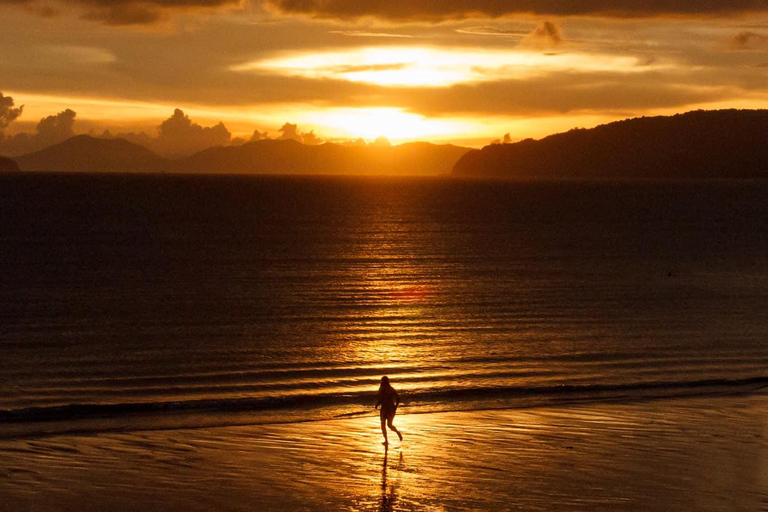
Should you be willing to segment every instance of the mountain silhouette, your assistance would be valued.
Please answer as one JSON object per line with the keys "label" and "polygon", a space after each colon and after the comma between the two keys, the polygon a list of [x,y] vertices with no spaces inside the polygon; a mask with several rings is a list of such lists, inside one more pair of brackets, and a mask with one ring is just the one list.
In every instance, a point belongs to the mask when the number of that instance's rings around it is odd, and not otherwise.
{"label": "mountain silhouette", "polygon": [[528,139],[514,144],[495,144],[468,153],[459,160],[454,168],[453,175],[524,179],[639,178],[768,178],[768,110],[721,110],[717,111],[697,111],[671,116],[647,117],[626,120],[599,126],[592,129],[576,129],[537,140]]}
{"label": "mountain silhouette", "polygon": [[302,144],[293,140],[262,140],[238,146],[214,147],[179,160],[166,160],[140,145],[121,139],[103,139],[80,135],[39,151],[16,158],[21,169],[25,171],[188,173],[220,174],[376,174],[427,175],[450,174],[454,165],[469,149],[450,145],[437,145],[426,143],[413,143],[396,146],[375,145],[351,146],[328,144],[313,146]]}
{"label": "mountain silhouette", "polygon": [[20,168],[24,171],[97,172],[114,172],[118,173],[141,172],[163,172],[168,162],[144,147],[121,139],[106,139],[94,138],[87,135],[78,135],[67,140],[36,152],[21,156],[16,158]]}
{"label": "mountain silhouette", "polygon": [[305,145],[293,140],[262,140],[238,146],[218,147],[208,149],[186,158],[172,162],[170,168],[173,172],[247,174],[351,174],[426,175],[449,174],[460,157],[470,150],[466,148],[449,145],[437,145],[426,143],[412,143],[395,146],[374,145],[358,146],[345,146],[337,144]]}
{"label": "mountain silhouette", "polygon": [[20,170],[18,164],[14,160],[0,156],[0,172],[16,172]]}

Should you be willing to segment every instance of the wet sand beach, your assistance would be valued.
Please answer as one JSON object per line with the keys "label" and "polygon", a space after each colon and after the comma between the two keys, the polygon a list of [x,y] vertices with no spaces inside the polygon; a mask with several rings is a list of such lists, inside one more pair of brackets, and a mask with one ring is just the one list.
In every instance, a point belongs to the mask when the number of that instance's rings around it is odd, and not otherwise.
{"label": "wet sand beach", "polygon": [[264,425],[44,437],[0,441],[1,511],[153,511],[415,510],[636,511],[753,511],[768,510],[768,394],[670,399],[630,403],[581,404],[562,407],[397,415],[395,423],[406,435],[402,444],[392,435],[388,451],[382,445],[377,416],[372,415],[340,420]]}

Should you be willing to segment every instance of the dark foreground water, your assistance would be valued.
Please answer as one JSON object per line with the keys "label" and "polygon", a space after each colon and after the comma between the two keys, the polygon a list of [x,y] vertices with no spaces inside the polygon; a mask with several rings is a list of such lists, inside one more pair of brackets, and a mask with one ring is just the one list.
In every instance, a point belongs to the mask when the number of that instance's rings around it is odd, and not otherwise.
{"label": "dark foreground water", "polygon": [[404,412],[468,409],[759,389],[768,383],[768,182],[524,183],[479,182],[444,179],[60,175],[0,175],[0,437],[63,430],[185,426],[301,420],[364,413],[374,404],[379,377],[388,374],[404,399]]}

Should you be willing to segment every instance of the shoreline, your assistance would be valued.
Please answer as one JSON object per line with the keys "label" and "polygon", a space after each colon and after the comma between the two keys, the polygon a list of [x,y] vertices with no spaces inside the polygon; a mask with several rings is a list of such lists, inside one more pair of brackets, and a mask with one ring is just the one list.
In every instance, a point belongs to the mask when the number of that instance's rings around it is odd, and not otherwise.
{"label": "shoreline", "polygon": [[405,437],[403,444],[392,438],[388,450],[382,446],[377,416],[296,423],[56,436],[39,439],[0,440],[4,460],[0,467],[0,485],[6,497],[0,510],[16,511],[167,510],[171,511],[222,510],[571,510],[575,511],[642,510],[761,510],[768,502],[768,393],[756,393],[713,397],[695,397],[627,403],[573,404],[568,406],[398,415],[394,421]]}
{"label": "shoreline", "polygon": [[[69,419],[47,419],[28,421],[0,421],[0,441],[34,439],[61,436],[89,436],[113,433],[132,433],[271,425],[284,425],[347,420],[379,416],[367,409],[338,414],[321,414],[313,419],[307,417],[311,409],[277,409],[270,410],[236,410],[162,411],[158,414],[137,412],[119,415],[96,415],[92,417],[76,417]],[[651,395],[559,398],[548,401],[536,400],[529,402],[511,403],[509,397],[496,400],[497,405],[489,405],[495,400],[486,400],[482,402],[458,402],[469,406],[411,408],[402,406],[398,411],[398,417],[415,415],[472,412],[529,410],[543,408],[561,408],[585,406],[641,404],[645,402],[682,400],[699,398],[759,395],[768,396],[768,385],[762,383],[764,378],[752,379],[760,382],[759,387],[749,384],[707,390],[705,386],[665,390],[673,393]],[[289,419],[275,419],[286,414],[296,416]],[[324,410],[318,407],[315,412]],[[157,425],[159,419],[162,423]]]}

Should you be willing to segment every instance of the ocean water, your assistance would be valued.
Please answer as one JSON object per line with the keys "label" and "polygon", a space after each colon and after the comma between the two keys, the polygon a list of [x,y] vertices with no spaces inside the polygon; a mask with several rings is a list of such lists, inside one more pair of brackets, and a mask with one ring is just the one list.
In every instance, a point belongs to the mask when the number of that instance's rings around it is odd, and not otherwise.
{"label": "ocean water", "polygon": [[15,174],[0,175],[0,437],[56,432],[280,422],[371,414],[380,377],[387,374],[403,398],[402,413],[705,394],[760,389],[768,383],[768,182],[500,182],[431,178],[275,177]]}

